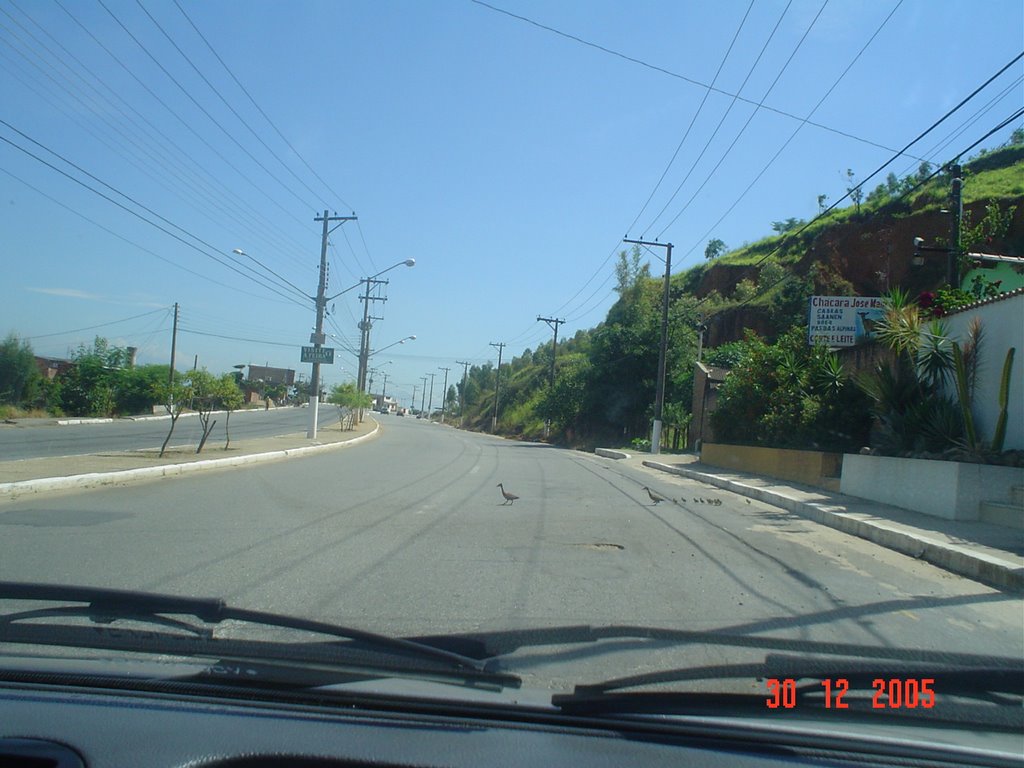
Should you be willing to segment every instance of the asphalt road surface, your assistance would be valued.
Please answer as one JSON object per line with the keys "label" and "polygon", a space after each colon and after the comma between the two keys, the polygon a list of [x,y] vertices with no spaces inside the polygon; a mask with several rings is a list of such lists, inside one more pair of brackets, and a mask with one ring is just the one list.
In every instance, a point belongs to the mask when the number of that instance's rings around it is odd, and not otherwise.
{"label": "asphalt road surface", "polygon": [[[223,598],[237,606],[314,617],[393,634],[487,633],[574,626],[637,625],[822,642],[1022,657],[1021,599],[763,504],[681,478],[587,454],[467,433],[423,421],[384,415],[381,436],[357,446],[316,456],[126,486],[0,503],[0,579],[81,584]],[[553,653],[537,647],[517,656],[517,670],[555,687],[679,663],[670,647],[638,639]],[[699,652],[701,663],[724,663],[737,657],[727,648],[704,647]],[[651,503],[642,485],[680,502]],[[521,497],[506,505],[496,484]]]}
{"label": "asphalt road surface", "polygon": [[[0,460],[68,456],[111,451],[141,450],[161,447],[170,427],[169,419],[147,419],[136,420],[120,419],[104,423],[78,423],[61,425],[51,418],[35,424],[32,420],[24,420],[14,425],[0,425]],[[232,440],[288,434],[305,431],[311,422],[309,408],[288,408],[236,411],[230,417],[230,427]],[[175,427],[170,446],[197,445],[201,436],[201,428],[197,415],[189,414],[180,417]],[[213,417],[216,422],[210,440],[223,440],[226,414],[217,412]],[[320,404],[319,419],[321,424],[338,418],[337,406]]]}

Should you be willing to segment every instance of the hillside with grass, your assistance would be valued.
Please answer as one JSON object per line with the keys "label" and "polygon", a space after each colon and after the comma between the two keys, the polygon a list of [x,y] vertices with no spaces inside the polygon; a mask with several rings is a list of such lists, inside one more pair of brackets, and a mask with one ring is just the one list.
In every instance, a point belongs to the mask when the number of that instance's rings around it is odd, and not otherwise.
{"label": "hillside with grass", "polygon": [[[769,223],[775,234],[730,250],[721,241],[711,241],[706,262],[672,276],[664,422],[667,449],[683,445],[690,418],[698,326],[704,325],[706,358],[727,365],[745,343],[746,353],[760,349],[746,341],[751,331],[766,342],[797,338],[806,322],[807,300],[812,295],[879,296],[898,286],[911,295],[942,288],[945,278],[945,258],[931,258],[921,267],[912,266],[915,236],[942,248],[948,243],[951,219],[948,211],[951,175],[925,163],[904,179],[892,175],[872,189],[859,188],[838,206],[819,198],[821,214],[808,222],[792,218]],[[553,350],[550,343],[514,356],[497,372],[492,364],[470,368],[464,393],[459,385],[459,414],[452,419],[466,428],[487,431],[531,439],[546,439],[576,446],[625,445],[648,438],[653,411],[660,332],[661,284],[636,252],[620,254],[616,270],[618,298],[602,323],[558,344],[554,385],[550,375]],[[962,250],[1024,256],[1024,135],[1015,135],[1013,144],[972,158],[962,165]],[[814,358],[814,364],[828,368],[830,361]]]}

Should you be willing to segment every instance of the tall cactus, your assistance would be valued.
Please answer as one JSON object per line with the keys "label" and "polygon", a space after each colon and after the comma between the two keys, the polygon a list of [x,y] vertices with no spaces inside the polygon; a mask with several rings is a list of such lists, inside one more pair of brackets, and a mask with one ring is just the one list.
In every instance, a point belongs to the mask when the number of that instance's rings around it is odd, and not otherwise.
{"label": "tall cactus", "polygon": [[960,345],[954,341],[952,347],[955,379],[966,439],[970,450],[974,451],[978,446],[971,405],[972,405],[968,386],[966,365]]}
{"label": "tall cactus", "polygon": [[1002,452],[1008,416],[1009,389],[1014,356],[1016,348],[1009,348],[1004,362],[998,399],[1000,410],[992,443],[993,451]]}
{"label": "tall cactus", "polygon": [[[968,372],[960,345],[953,342],[954,375],[967,444],[972,452],[980,447],[973,418],[971,398],[968,383]],[[998,397],[999,413],[990,449],[998,453],[1002,451],[1004,442],[1008,417],[1009,391],[1015,348],[1010,348],[1007,352],[1003,367]]]}

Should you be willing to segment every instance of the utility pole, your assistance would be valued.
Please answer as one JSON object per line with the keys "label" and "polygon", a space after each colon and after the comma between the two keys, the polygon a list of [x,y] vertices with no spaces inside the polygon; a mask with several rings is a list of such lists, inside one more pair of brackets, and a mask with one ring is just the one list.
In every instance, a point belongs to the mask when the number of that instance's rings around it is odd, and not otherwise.
{"label": "utility pole", "polygon": [[447,380],[450,369],[449,367],[439,367],[439,370],[443,370],[445,372],[443,388],[442,389],[442,400],[441,419],[441,423],[444,424],[447,394]]}
{"label": "utility pole", "polygon": [[462,386],[459,399],[460,405],[460,410],[459,415],[461,428],[464,414],[464,407],[466,396],[466,391],[468,368],[471,364],[471,363],[463,361],[456,361],[456,364],[460,364],[464,366],[464,373],[462,381]]}
{"label": "utility pole", "polygon": [[950,214],[951,212],[950,239],[947,266],[947,276],[950,287],[954,290],[960,288],[959,269],[959,264],[961,245],[961,238],[960,234],[963,209],[961,193],[962,184],[961,173],[961,167],[958,163],[951,167],[952,182],[951,187]]}
{"label": "utility pole", "polygon": [[698,319],[694,329],[698,332],[698,340],[697,355],[696,359],[699,364],[702,360],[702,354],[705,334],[708,330],[708,326],[702,319]]}
{"label": "utility pole", "polygon": [[[564,319],[548,318],[537,315],[537,321],[544,321],[552,328],[554,333],[552,349],[552,355],[550,377],[550,387],[553,395],[555,385],[555,367],[557,348],[558,326],[566,321]],[[550,428],[550,419],[545,419],[545,427],[544,432],[545,438],[548,437]]]}
{"label": "utility pole", "polygon": [[[373,278],[364,278],[359,282],[366,282],[365,295],[358,297],[364,301],[364,312],[363,319],[358,326],[361,331],[361,340],[359,360],[359,370],[357,376],[357,389],[361,394],[366,392],[368,360],[370,352],[369,348],[370,342],[370,331],[372,327],[372,321],[383,318],[369,316],[369,301],[387,301],[386,297],[371,295],[371,287],[380,284],[387,284],[388,280],[377,280]],[[362,413],[360,408],[360,421]]]}
{"label": "utility pole", "polygon": [[381,399],[381,407],[386,407],[385,397],[386,399],[386,389],[388,374],[385,372],[383,375],[383,379]]}
{"label": "utility pole", "polygon": [[494,411],[492,419],[492,434],[496,431],[498,409],[500,386],[500,372],[503,348],[507,345],[504,342],[500,343],[495,343],[491,342],[490,346],[498,348],[499,352],[496,373],[495,396]]}
{"label": "utility pole", "polygon": [[427,377],[425,376],[420,378],[423,383],[423,387],[421,393],[421,409],[420,414],[422,415],[424,412],[426,396],[426,385]]}
{"label": "utility pole", "polygon": [[175,301],[174,308],[174,314],[172,330],[172,340],[170,358],[170,364],[168,384],[169,388],[173,388],[173,377],[175,365],[176,347],[176,339],[178,326],[179,310],[179,304]]}
{"label": "utility pole", "polygon": [[537,315],[537,321],[546,322],[554,331],[552,355],[550,378],[550,384],[553,389],[555,383],[555,360],[557,348],[558,328],[559,325],[565,323],[565,319],[548,318]]}
{"label": "utility pole", "polygon": [[[326,302],[325,298],[327,269],[327,257],[328,235],[334,230],[329,230],[329,222],[338,220],[340,227],[345,221],[356,220],[356,216],[341,217],[337,216],[329,216],[329,211],[325,210],[322,217],[315,217],[314,221],[323,221],[321,251],[318,286],[316,298],[316,322],[315,331],[309,339],[317,351],[324,345],[326,338],[323,332],[323,322]],[[315,439],[317,435],[320,382],[320,363],[315,360],[312,364],[310,396],[310,425],[307,435],[307,439]]]}
{"label": "utility pole", "polygon": [[410,409],[410,412],[415,410],[415,396],[418,385],[413,385],[412,393]]}
{"label": "utility pole", "polygon": [[670,285],[672,243],[649,242],[641,240],[624,239],[624,242],[644,246],[664,247],[666,251],[662,309],[661,332],[654,420],[652,429],[651,446],[650,453],[659,455],[662,427],[662,420],[664,403],[668,330],[668,317]]}
{"label": "utility pole", "polygon": [[434,378],[436,374],[434,373],[430,373],[430,392],[428,402],[428,410],[427,408],[428,417],[432,412],[432,398]]}

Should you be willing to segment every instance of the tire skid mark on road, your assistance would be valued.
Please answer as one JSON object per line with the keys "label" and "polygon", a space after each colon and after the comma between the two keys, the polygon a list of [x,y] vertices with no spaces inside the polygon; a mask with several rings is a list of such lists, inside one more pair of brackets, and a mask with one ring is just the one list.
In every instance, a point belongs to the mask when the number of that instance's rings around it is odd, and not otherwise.
{"label": "tire skid mark on road", "polygon": [[[337,557],[336,549],[342,545],[351,545],[357,540],[398,517],[416,514],[417,509],[436,507],[432,501],[423,506],[423,498],[416,501],[355,530],[346,528],[337,536],[322,540],[315,549],[303,551],[302,555],[283,562],[271,571],[261,575],[259,580],[248,582],[244,588],[227,594],[234,599],[250,592],[255,588],[269,583],[294,569],[308,565],[317,557],[328,555]],[[454,514],[460,511],[464,501],[485,491],[488,480],[484,479],[461,499],[442,514],[426,519],[420,516],[415,519],[423,522],[374,563],[352,574],[346,574],[345,580],[335,582],[335,592],[309,608],[315,616],[324,608],[337,603],[339,593],[356,584],[377,569],[386,565],[388,560],[415,543],[420,536],[445,522]],[[458,469],[451,480],[440,484],[435,483],[469,452],[471,441],[460,440],[461,449],[457,457],[440,468],[425,475],[422,481],[415,481],[404,486],[417,485],[422,492],[426,480],[431,488],[419,495],[429,498],[454,486],[465,478],[465,473]],[[485,444],[473,441],[472,445],[476,450],[475,465],[479,465]],[[364,507],[370,502],[362,501],[355,506]],[[382,494],[378,499],[390,494]],[[321,522],[335,515],[330,515]]]}
{"label": "tire skid mark on road", "polygon": [[[389,567],[392,559],[416,544],[422,535],[450,521],[452,517],[462,513],[465,502],[487,492],[490,481],[494,476],[493,471],[449,505],[446,511],[411,531],[387,551],[380,554],[375,561],[352,573],[346,574],[345,579],[336,583],[335,591],[311,606],[312,615],[319,615],[325,609],[338,603],[340,594],[344,594],[347,589],[362,582],[381,568]],[[381,525],[408,511],[403,509],[385,517],[358,532],[355,536],[348,535],[325,547],[321,547],[315,554],[321,554],[342,542],[350,544],[355,537]],[[450,488],[466,478],[466,473],[460,473],[453,481],[443,484],[441,491]],[[495,467],[499,463],[495,455]],[[301,565],[307,564],[304,558]]]}
{"label": "tire skid mark on road", "polygon": [[[571,458],[584,470],[603,480],[628,499],[682,538],[698,552],[717,567],[721,573],[752,595],[786,613],[791,612],[792,607],[774,597],[755,585],[740,578],[728,564],[715,557],[695,539],[682,530],[657,511],[653,505],[646,504],[638,500],[635,491],[628,491],[618,485],[609,478],[586,465],[582,459]],[[819,598],[824,589],[810,584],[794,572],[791,566],[760,550],[736,535],[700,514],[684,503],[680,503],[680,507],[709,526],[739,541],[752,551],[747,553],[750,560],[760,566],[765,565],[756,560],[755,555],[768,560],[780,568],[784,574],[805,589],[811,589],[814,597]],[[639,485],[637,480],[611,467],[607,467],[599,465],[621,480],[633,485]],[[829,598],[834,604],[834,599],[829,594]]]}
{"label": "tire skid mark on road", "polygon": [[[421,476],[366,499],[354,500],[332,504],[328,512],[288,529],[277,532],[258,541],[243,545],[202,562],[192,564],[173,573],[163,575],[138,588],[152,590],[163,589],[176,580],[194,577],[199,571],[222,565],[235,558],[242,557],[248,562],[252,558],[258,558],[254,551],[261,547],[278,546],[282,540],[305,533],[309,529],[322,525],[334,518],[349,514],[355,509],[375,504],[414,485],[420,485],[431,480],[460,461],[468,449],[467,441],[461,441],[460,451],[454,458],[439,468],[424,472]],[[254,472],[255,480],[260,486],[259,493],[267,498],[294,506],[296,502],[295,496],[282,491],[260,473]],[[407,510],[403,509],[373,524],[375,526]],[[237,592],[228,594],[235,596]]]}
{"label": "tire skid mark on road", "polygon": [[[541,576],[538,568],[540,551],[537,543],[542,541],[548,515],[546,494],[541,493],[539,501],[540,510],[538,514],[533,515],[534,523],[533,545],[529,549],[528,556],[521,571],[521,576],[515,589],[512,593],[508,626],[523,626],[522,620],[525,616],[524,610],[527,606],[531,583]],[[544,463],[535,457],[534,462],[540,473],[542,488],[548,487]],[[532,504],[539,503],[531,499]]]}
{"label": "tire skid mark on road", "polygon": [[[799,627],[803,634],[816,625],[831,625],[840,620],[851,622],[863,630],[872,629],[882,615],[902,615],[902,611],[913,611],[916,618],[921,611],[934,608],[948,611],[957,606],[975,612],[985,605],[1015,602],[1014,596],[994,591],[981,593],[955,594],[944,597],[927,597],[909,593],[893,584],[876,581],[877,576],[870,577],[872,585],[893,592],[893,596],[875,603],[860,605],[851,605],[841,601],[829,609],[792,615],[792,606],[785,606],[782,614],[775,618],[758,619],[720,628],[721,633],[748,634],[768,632],[775,630],[792,631]],[[944,615],[948,624],[977,631],[977,627],[964,620]],[[638,484],[637,480],[601,462],[598,466],[634,484]],[[891,645],[891,639],[869,631],[870,636],[879,638],[880,647]],[[609,484],[636,502],[635,497],[624,491],[609,480]],[[705,522],[709,522],[695,510],[683,508]],[[653,513],[651,506],[637,502],[645,509]],[[991,624],[993,630],[999,625]]]}

